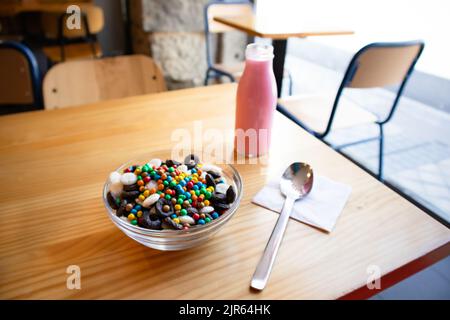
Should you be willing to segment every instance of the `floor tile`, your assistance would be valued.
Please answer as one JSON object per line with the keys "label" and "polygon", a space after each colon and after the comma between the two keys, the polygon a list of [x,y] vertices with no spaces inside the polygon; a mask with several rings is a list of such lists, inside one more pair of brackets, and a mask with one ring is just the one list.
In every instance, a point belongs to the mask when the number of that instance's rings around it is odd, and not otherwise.
{"label": "floor tile", "polygon": [[430,267],[439,273],[449,281],[450,281],[450,256],[440,261],[432,266]]}
{"label": "floor tile", "polygon": [[432,268],[428,268],[382,292],[383,299],[390,300],[418,300],[416,299],[425,300],[433,299],[446,300],[450,300],[450,281]]}

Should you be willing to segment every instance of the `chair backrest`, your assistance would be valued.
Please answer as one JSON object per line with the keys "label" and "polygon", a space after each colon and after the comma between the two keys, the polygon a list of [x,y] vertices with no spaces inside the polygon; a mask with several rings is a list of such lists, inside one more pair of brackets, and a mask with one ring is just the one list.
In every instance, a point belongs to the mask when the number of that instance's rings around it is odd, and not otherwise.
{"label": "chair backrest", "polygon": [[57,39],[62,31],[62,36],[69,39],[74,38],[84,37],[87,35],[88,31],[84,22],[87,21],[90,34],[97,34],[104,28],[104,16],[103,9],[94,5],[90,5],[86,6],[81,6],[81,15],[80,28],[68,29],[66,22],[70,15],[68,15],[64,12],[42,12],[41,17],[41,23],[45,36],[50,39]]}
{"label": "chair backrest", "polygon": [[40,74],[38,64],[34,55],[29,48],[22,44],[17,42],[0,42],[0,105],[4,105],[37,106],[41,104]]}
{"label": "chair backrest", "polygon": [[252,3],[248,1],[242,0],[232,0],[228,1],[213,1],[208,3],[205,7],[205,30],[211,33],[220,33],[230,31],[234,29],[221,23],[217,22],[213,20],[215,16],[233,16],[248,15],[252,14],[253,8]]}
{"label": "chair backrest", "polygon": [[159,68],[150,57],[142,55],[130,55],[128,56],[122,56],[91,60],[79,60],[60,63],[51,68],[45,77],[43,86],[44,100],[45,109],[52,109],[97,102],[103,100],[112,99],[165,91],[166,87],[163,75]]}
{"label": "chair backrest", "polygon": [[386,42],[373,43],[366,46],[359,50],[353,57],[344,75],[344,77],[338,90],[328,122],[326,130],[319,136],[324,137],[331,131],[333,121],[342,93],[345,88],[373,88],[399,85],[396,96],[390,109],[387,115],[384,119],[378,119],[377,123],[382,125],[388,122],[392,117],[396,109],[399,100],[403,92],[406,83],[412,71],[424,48],[424,42],[419,40],[404,42],[394,42],[390,43]]}
{"label": "chair backrest", "polygon": [[374,43],[364,47],[356,53],[349,66],[349,77],[346,82],[345,86],[351,88],[367,88],[382,87],[401,84],[407,76],[420,55],[424,45],[422,41],[413,41],[411,42],[387,43]]}

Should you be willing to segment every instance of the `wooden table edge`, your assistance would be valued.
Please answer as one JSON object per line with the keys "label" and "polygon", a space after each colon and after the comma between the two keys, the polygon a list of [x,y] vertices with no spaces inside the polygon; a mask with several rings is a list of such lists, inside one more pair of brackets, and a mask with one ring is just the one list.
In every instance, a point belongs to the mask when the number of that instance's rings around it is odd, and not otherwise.
{"label": "wooden table edge", "polygon": [[354,31],[347,30],[332,32],[334,31],[314,32],[309,32],[288,34],[284,33],[265,33],[243,27],[243,26],[228,20],[225,18],[217,16],[212,19],[215,21],[226,25],[234,28],[241,31],[245,32],[250,35],[263,38],[269,38],[277,40],[285,40],[292,37],[303,38],[310,36],[321,36],[342,35],[350,35],[354,34]]}
{"label": "wooden table edge", "polygon": [[370,289],[366,286],[361,287],[338,298],[338,300],[358,300],[367,299],[391,287],[405,279],[415,274],[436,263],[450,255],[450,242],[447,243],[412,261],[388,273],[381,277],[381,289]]}

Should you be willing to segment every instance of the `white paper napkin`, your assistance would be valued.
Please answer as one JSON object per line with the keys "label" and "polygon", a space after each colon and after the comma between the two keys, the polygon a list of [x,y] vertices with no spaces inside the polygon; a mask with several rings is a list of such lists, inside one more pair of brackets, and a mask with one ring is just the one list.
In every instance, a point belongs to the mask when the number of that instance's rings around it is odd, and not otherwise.
{"label": "white paper napkin", "polygon": [[[332,231],[351,193],[351,187],[345,184],[334,181],[322,176],[315,176],[313,188],[308,196],[295,202],[293,210],[290,217],[328,232]],[[256,194],[252,201],[254,203],[276,212],[281,212],[285,198],[282,194],[279,188],[279,179],[272,179],[265,187]]]}

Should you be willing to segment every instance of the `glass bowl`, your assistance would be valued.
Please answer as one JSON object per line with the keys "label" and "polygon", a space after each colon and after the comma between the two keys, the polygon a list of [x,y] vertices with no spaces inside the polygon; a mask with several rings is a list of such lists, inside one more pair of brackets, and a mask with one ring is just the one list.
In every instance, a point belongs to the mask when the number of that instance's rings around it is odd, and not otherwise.
{"label": "glass bowl", "polygon": [[[133,225],[126,220],[121,218],[116,215],[115,210],[110,207],[107,200],[107,194],[109,190],[109,178],[103,187],[103,201],[109,217],[116,226],[129,237],[145,246],[159,250],[167,251],[182,250],[201,245],[209,239],[225,225],[232,217],[235,213],[240,203],[242,195],[242,180],[240,175],[236,169],[231,165],[225,164],[214,164],[222,169],[222,176],[226,179],[228,184],[232,186],[236,192],[236,199],[231,205],[229,209],[218,218],[204,225],[196,225],[186,230],[172,230],[168,229],[160,230],[156,230],[148,229]],[[127,167],[137,164],[143,164],[156,157],[147,157],[147,160],[141,161],[129,161],[115,170],[121,173]]]}

